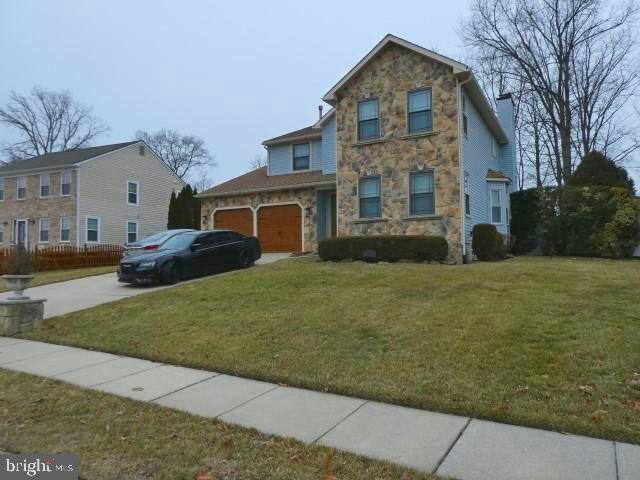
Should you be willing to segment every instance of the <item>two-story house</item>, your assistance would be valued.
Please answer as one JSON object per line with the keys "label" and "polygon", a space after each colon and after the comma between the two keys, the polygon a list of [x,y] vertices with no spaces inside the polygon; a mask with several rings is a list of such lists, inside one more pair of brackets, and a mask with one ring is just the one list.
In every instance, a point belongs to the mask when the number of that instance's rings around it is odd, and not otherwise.
{"label": "two-story house", "polygon": [[321,239],[336,236],[381,234],[404,235],[414,234],[441,235],[448,239],[451,261],[460,262],[470,247],[472,227],[479,223],[492,223],[505,235],[509,229],[509,193],[516,176],[513,107],[510,95],[503,95],[496,100],[497,112],[493,110],[473,74],[466,65],[391,35],[387,36],[322,97],[333,108],[314,125],[267,140],[263,143],[268,153],[268,165],[202,192],[203,228],[230,228],[259,237],[265,251],[313,251]]}
{"label": "two-story house", "polygon": [[51,153],[9,163],[0,167],[0,246],[21,243],[28,247],[54,245],[126,244],[166,228],[169,200],[173,190],[179,191],[185,185],[142,140],[123,143]]}

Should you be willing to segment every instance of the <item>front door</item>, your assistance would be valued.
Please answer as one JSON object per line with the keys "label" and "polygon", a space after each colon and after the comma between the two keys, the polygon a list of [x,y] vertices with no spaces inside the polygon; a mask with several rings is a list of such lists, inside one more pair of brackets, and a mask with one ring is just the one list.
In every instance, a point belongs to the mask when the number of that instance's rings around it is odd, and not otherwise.
{"label": "front door", "polygon": [[21,220],[17,219],[13,221],[13,237],[14,243],[24,245],[22,246],[28,247],[28,220]]}

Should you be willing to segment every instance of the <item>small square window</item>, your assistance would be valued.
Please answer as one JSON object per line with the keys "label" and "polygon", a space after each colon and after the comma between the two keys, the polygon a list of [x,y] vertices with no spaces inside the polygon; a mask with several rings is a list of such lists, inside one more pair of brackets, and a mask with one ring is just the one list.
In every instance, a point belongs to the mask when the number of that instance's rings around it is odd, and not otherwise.
{"label": "small square window", "polygon": [[127,200],[128,204],[133,205],[138,205],[138,184],[139,183],[131,181],[127,182]]}
{"label": "small square window", "polygon": [[380,177],[365,177],[360,179],[359,186],[360,210],[360,218],[381,218],[381,181]]}
{"label": "small square window", "polygon": [[310,167],[310,145],[308,142],[303,144],[297,144],[293,145],[293,171],[302,170],[308,170]]}
{"label": "small square window", "polygon": [[380,138],[379,107],[378,99],[372,99],[359,102],[357,106],[358,128],[358,141],[362,142],[375,140]]}

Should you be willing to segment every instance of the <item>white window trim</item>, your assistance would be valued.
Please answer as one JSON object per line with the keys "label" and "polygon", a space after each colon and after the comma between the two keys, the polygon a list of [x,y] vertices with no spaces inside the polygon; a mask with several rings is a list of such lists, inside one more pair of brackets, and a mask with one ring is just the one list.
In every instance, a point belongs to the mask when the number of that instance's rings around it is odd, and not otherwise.
{"label": "white window trim", "polygon": [[0,177],[0,184],[2,188],[0,188],[0,190],[3,193],[1,199],[0,197],[0,202],[4,202],[5,198],[6,190],[6,184],[5,177]]}
{"label": "white window trim", "polygon": [[[299,143],[292,143],[290,148],[291,152],[291,173],[309,172],[312,168],[312,142],[301,142]],[[308,143],[309,149],[309,161],[307,169],[294,169],[295,163],[295,158],[294,153],[295,155],[294,147],[297,145],[303,145]]]}
{"label": "white window trim", "polygon": [[[27,176],[23,175],[21,175],[16,177],[16,201],[23,201],[27,199],[28,187],[28,181]],[[20,179],[24,177],[25,189],[25,196],[23,197],[19,197],[20,183]]]}
{"label": "white window trim", "polygon": [[[67,197],[71,196],[72,176],[72,171],[70,170],[62,170],[60,174],[60,196],[63,197]],[[64,178],[65,172],[68,172],[69,176],[69,183],[70,187],[69,189],[70,193],[68,194],[63,194],[63,190]]]}
{"label": "white window trim", "polygon": [[[138,181],[131,180],[127,180],[126,187],[126,199],[127,205],[134,206],[139,206],[140,204],[140,185]],[[136,203],[133,203],[129,202],[129,185],[131,184],[135,184],[136,186]]]}
{"label": "white window trim", "polygon": [[[38,221],[38,243],[41,244],[48,244],[50,240],[51,227],[51,223],[49,218],[47,217],[41,217]],[[43,231],[42,226],[43,220],[46,220],[48,223],[48,229],[46,230],[48,233],[48,237],[49,239],[45,241],[42,240],[42,233]]]}
{"label": "white window trim", "polygon": [[18,224],[20,222],[26,222],[25,233],[25,245],[28,246],[29,244],[29,218],[13,218],[12,221],[11,244],[16,245],[18,244],[18,229],[19,231]]}
{"label": "white window trim", "polygon": [[[51,174],[49,173],[43,173],[39,175],[40,188],[39,186],[39,198],[42,199],[49,198],[51,195]],[[42,194],[43,181],[42,181],[44,176],[46,176],[49,178],[48,185],[49,190],[48,195],[44,196]]]}
{"label": "white window trim", "polygon": [[[407,218],[420,218],[433,217],[437,216],[436,211],[436,173],[435,168],[425,168],[421,170],[411,170],[407,178],[408,183],[407,188],[408,195],[407,198]],[[434,211],[433,213],[417,214],[412,214],[411,211],[411,174],[419,174],[421,173],[431,173],[432,177],[433,187],[433,199]]]}
{"label": "white window trim", "polygon": [[[490,212],[489,212],[491,224],[496,225],[503,225],[503,217],[504,215],[502,201],[502,189],[498,188],[491,188],[490,191]],[[500,210],[500,222],[493,222],[493,206],[494,208],[493,199],[493,192],[495,191],[499,193],[500,205],[499,204]]]}
{"label": "white window trim", "polygon": [[[59,243],[70,243],[71,241],[71,217],[66,217],[62,216],[64,217],[59,217]],[[63,219],[68,219],[69,221],[69,240],[62,240],[62,233]]]}
{"label": "white window trim", "polygon": [[[139,239],[139,221],[135,220],[127,220],[125,224],[125,244],[136,243]],[[133,222],[136,226],[136,238],[135,242],[129,242],[128,236],[129,234],[128,226]]]}
{"label": "white window trim", "polygon": [[[90,244],[100,244],[101,242],[101,218],[98,216],[93,215],[89,215],[85,217],[85,243]],[[97,220],[97,241],[89,241],[88,238],[88,220],[93,219]]]}

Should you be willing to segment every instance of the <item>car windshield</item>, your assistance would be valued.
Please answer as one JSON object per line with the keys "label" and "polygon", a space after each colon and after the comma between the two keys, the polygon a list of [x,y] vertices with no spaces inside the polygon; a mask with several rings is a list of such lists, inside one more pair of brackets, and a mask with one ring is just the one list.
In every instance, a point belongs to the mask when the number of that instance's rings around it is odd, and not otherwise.
{"label": "car windshield", "polygon": [[191,234],[186,233],[184,234],[179,234],[173,237],[163,244],[162,249],[170,249],[181,250],[186,248],[190,246],[192,242],[195,237]]}

